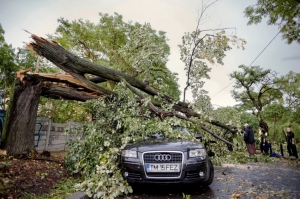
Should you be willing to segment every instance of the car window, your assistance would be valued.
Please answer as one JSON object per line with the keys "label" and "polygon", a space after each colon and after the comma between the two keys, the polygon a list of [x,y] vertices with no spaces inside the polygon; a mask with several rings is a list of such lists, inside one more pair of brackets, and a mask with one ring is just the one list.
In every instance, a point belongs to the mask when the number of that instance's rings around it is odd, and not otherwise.
{"label": "car window", "polygon": [[[147,139],[164,139],[165,137],[164,133],[160,132],[156,132],[150,135],[145,137]],[[187,128],[186,127],[176,126],[177,127],[173,127],[173,131],[174,130],[186,135],[191,135],[191,134]]]}
{"label": "car window", "polygon": [[161,132],[157,132],[151,135],[146,137],[146,138],[149,137],[147,138],[157,139],[161,139],[165,138],[164,134]]}
{"label": "car window", "polygon": [[177,126],[172,129],[179,131],[180,133],[190,135],[191,134],[190,131],[185,127]]}

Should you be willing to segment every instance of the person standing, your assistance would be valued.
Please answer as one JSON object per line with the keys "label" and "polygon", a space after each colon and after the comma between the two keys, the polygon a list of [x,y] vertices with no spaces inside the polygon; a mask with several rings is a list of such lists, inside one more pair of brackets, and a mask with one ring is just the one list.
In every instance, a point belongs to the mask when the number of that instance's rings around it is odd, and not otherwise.
{"label": "person standing", "polygon": [[261,137],[260,148],[262,154],[268,155],[269,153],[270,146],[266,139],[266,133],[263,129],[261,136],[260,134]]}
{"label": "person standing", "polygon": [[298,158],[297,149],[295,143],[294,133],[292,132],[290,126],[289,128],[288,126],[286,135],[287,141],[287,149],[290,157],[291,156],[296,156],[294,157]]}
{"label": "person standing", "polygon": [[262,130],[263,131],[265,130],[261,127],[259,127],[258,136],[256,140],[256,143],[254,144],[260,145],[261,141]]}
{"label": "person standing", "polygon": [[254,133],[251,127],[247,124],[245,124],[244,127],[245,127],[244,136],[244,140],[246,144],[247,150],[250,156],[255,154],[256,153],[255,144]]}

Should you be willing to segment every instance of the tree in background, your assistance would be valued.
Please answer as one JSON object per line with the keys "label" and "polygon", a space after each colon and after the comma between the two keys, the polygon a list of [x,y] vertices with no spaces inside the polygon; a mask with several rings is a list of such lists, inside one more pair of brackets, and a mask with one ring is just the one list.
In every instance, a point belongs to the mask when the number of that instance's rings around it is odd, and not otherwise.
{"label": "tree in background", "polygon": [[[231,35],[226,32],[226,29],[233,29],[231,28],[205,29],[200,26],[207,18],[206,12],[217,0],[213,1],[202,1],[202,4],[197,21],[195,31],[184,33],[182,40],[182,44],[178,45],[180,52],[181,60],[184,64],[184,69],[186,73],[186,85],[183,91],[183,102],[186,102],[186,93],[188,89],[191,89],[192,97],[191,103],[194,110],[201,114],[203,116],[202,120],[205,121],[210,120],[216,116],[217,121],[221,121],[226,124],[230,119],[235,125],[239,126],[239,120],[234,119],[231,117],[218,117],[221,109],[217,111],[213,109],[210,98],[207,91],[203,89],[205,80],[210,78],[209,74],[211,71],[211,66],[217,63],[223,65],[223,59],[226,55],[226,52],[232,49],[231,45],[235,45],[239,48],[245,49],[244,48],[246,41],[237,37],[236,35]],[[215,149],[220,156],[228,151],[225,145],[221,143],[215,144],[209,144],[214,142],[210,142],[215,139],[207,134],[203,133],[203,140],[206,146],[210,150]],[[208,128],[211,129],[219,135],[224,136],[224,130],[209,124],[207,124]],[[223,111],[223,116],[227,115]]]}
{"label": "tree in background", "polygon": [[13,47],[5,42],[4,34],[5,32],[0,23],[0,78],[0,104],[2,109],[5,109],[5,101],[9,96],[9,90],[13,84],[16,73],[18,69],[18,67],[15,62],[15,55]]}
{"label": "tree in background", "polygon": [[207,64],[213,64],[217,63],[223,65],[223,59],[226,55],[225,53],[231,49],[230,44],[235,45],[239,48],[240,46],[243,50],[246,43],[246,41],[239,38],[235,35],[228,35],[225,30],[229,28],[213,29],[206,30],[200,28],[200,24],[205,20],[206,14],[207,9],[218,1],[214,1],[210,3],[202,1],[202,9],[199,15],[195,31],[186,33],[184,35],[182,38],[182,43],[183,44],[179,45],[181,57],[180,59],[184,62],[186,74],[187,78],[186,85],[183,92],[183,101],[187,100],[186,99],[186,91],[191,87],[192,94],[196,104],[200,103],[196,101],[204,101],[201,99],[197,99],[198,97],[203,98],[202,95],[206,95],[206,100],[208,97],[207,92],[202,89],[204,84],[204,79],[209,79],[209,72],[211,71],[211,67]]}
{"label": "tree in background", "polygon": [[21,69],[30,69],[32,72],[36,70],[37,67],[39,68],[39,72],[50,72],[52,73],[60,71],[52,66],[54,65],[43,59],[37,65],[37,61],[38,57],[24,47],[15,49],[10,45],[5,42],[4,34],[5,32],[2,27],[0,23],[0,77],[1,75],[0,82],[0,105],[2,109],[5,109],[9,99],[10,91],[14,83],[17,71]]}
{"label": "tree in background", "polygon": [[277,73],[269,69],[265,70],[258,66],[254,66],[248,67],[244,65],[240,65],[239,68],[243,71],[235,71],[229,75],[231,79],[235,80],[234,90],[232,91],[232,95],[237,102],[240,102],[239,106],[240,106],[242,110],[246,111],[247,110],[252,112],[256,117],[259,122],[260,127],[261,127],[268,131],[268,125],[264,120],[262,114],[263,107],[267,105],[276,100],[281,99],[282,95],[280,88],[276,83],[276,77]]}
{"label": "tree in background", "polygon": [[18,48],[16,53],[15,56],[15,61],[18,69],[31,69],[32,72],[36,70],[37,64],[37,60],[39,58],[24,47],[22,48]]}
{"label": "tree in background", "polygon": [[280,77],[277,81],[278,83],[282,89],[283,97],[283,101],[281,102],[285,108],[286,108],[290,110],[287,117],[287,121],[291,123],[292,122],[294,122],[300,124],[299,115],[300,117],[300,73],[295,73],[297,72],[290,71],[289,73]]}
{"label": "tree in background", "polygon": [[66,123],[67,121],[71,121],[82,122],[87,121],[87,117],[90,115],[90,111],[87,111],[87,105],[83,102],[76,101],[70,100],[63,100],[51,99],[41,96],[40,99],[38,111],[38,116],[43,117],[47,117],[51,118],[53,122],[60,123]]}
{"label": "tree in background", "polygon": [[298,0],[258,0],[256,4],[248,7],[244,10],[245,16],[249,18],[248,25],[257,24],[261,22],[263,18],[268,18],[267,25],[277,25],[280,30],[282,34],[282,38],[287,41],[288,45],[295,41],[300,45],[300,1]]}
{"label": "tree in background", "polygon": [[287,74],[282,76],[277,80],[278,84],[282,88],[283,96],[283,105],[288,108],[295,110],[300,107],[300,73],[296,73],[296,72],[291,71]]}
{"label": "tree in background", "polygon": [[[287,74],[280,77],[276,80],[278,85],[281,89],[283,95],[282,99],[277,101],[278,102],[276,103],[285,108],[282,110],[284,108],[279,108],[279,107],[274,111],[278,112],[277,115],[280,119],[276,124],[277,127],[278,125],[278,130],[282,131],[282,130],[288,126],[293,126],[294,132],[300,131],[300,77],[300,73],[292,72],[294,71],[289,71]],[[296,140],[300,140],[300,135],[299,133],[295,133],[296,139]],[[285,140],[285,135],[284,137],[282,133],[280,133],[281,136],[279,141]],[[284,111],[284,113],[280,113],[280,112]],[[284,115],[280,118],[281,115],[282,114]]]}
{"label": "tree in background", "polygon": [[255,115],[254,116],[251,112],[243,111],[240,113],[241,121],[241,125],[244,125],[246,123],[250,125],[254,131],[255,133],[259,128],[259,123]]}
{"label": "tree in background", "polygon": [[[273,122],[273,128],[272,126],[273,132],[273,134],[272,139],[275,140],[280,137],[283,137],[280,135],[284,135],[282,133],[283,128],[277,125],[278,123],[278,122],[282,121],[283,117],[286,115],[288,115],[289,110],[281,104],[275,103],[271,103],[273,104],[269,104],[264,107],[262,113],[263,118],[268,121]],[[278,141],[280,140],[278,139],[276,140]],[[278,134],[279,131],[279,136]]]}

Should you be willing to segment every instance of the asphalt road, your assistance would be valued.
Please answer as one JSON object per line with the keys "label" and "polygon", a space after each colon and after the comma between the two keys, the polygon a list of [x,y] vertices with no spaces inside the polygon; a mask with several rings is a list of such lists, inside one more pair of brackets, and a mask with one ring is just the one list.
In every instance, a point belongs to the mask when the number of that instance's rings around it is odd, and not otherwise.
{"label": "asphalt road", "polygon": [[242,198],[254,198],[258,199],[273,198],[295,199],[300,198],[300,168],[291,166],[288,161],[298,161],[296,160],[290,160],[286,161],[282,160],[275,163],[270,163],[266,164],[262,163],[256,163],[237,165],[230,164],[221,166],[215,166],[215,175],[214,182],[208,187],[202,187],[171,185],[170,186],[164,185],[142,185],[133,187],[134,192],[132,194],[122,197],[126,199],[161,199],[165,198],[170,199],[177,199],[191,198],[189,199],[198,198],[208,198],[206,199],[214,198]]}

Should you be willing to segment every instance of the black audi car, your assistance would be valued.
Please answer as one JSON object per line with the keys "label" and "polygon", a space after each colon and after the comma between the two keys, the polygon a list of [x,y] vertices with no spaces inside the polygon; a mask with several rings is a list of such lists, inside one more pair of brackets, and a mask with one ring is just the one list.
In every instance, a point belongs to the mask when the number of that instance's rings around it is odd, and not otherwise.
{"label": "black audi car", "polygon": [[161,133],[157,133],[150,138],[146,139],[142,142],[126,146],[122,151],[121,164],[121,168],[123,176],[129,183],[183,183],[198,183],[204,185],[209,185],[213,182],[214,174],[214,170],[213,165],[206,152],[204,147],[200,142],[201,138],[200,134],[195,136],[197,140],[195,142],[179,139],[181,140],[175,140],[165,139]]}

